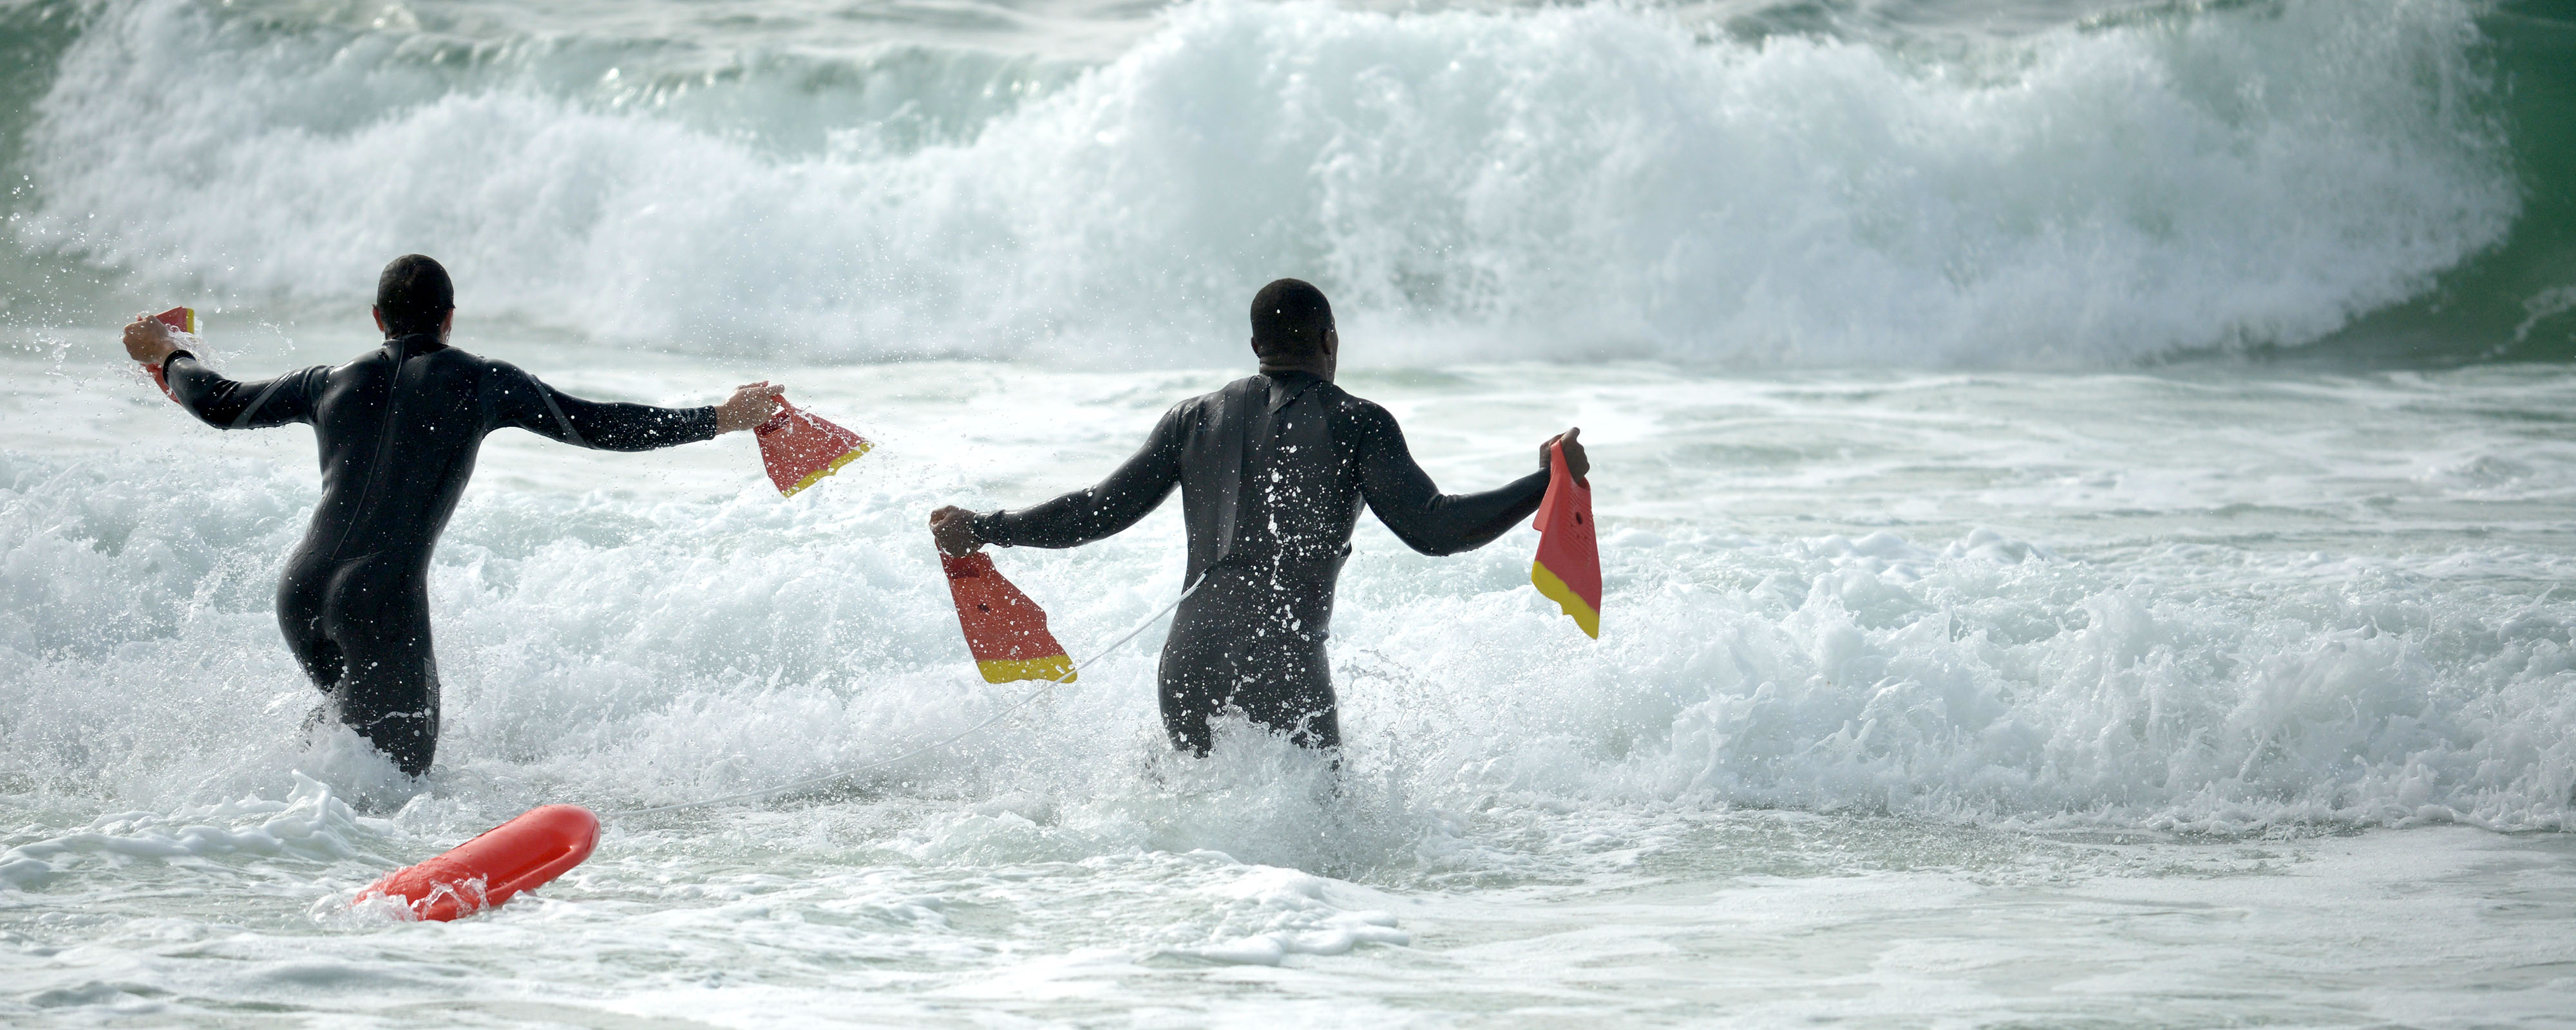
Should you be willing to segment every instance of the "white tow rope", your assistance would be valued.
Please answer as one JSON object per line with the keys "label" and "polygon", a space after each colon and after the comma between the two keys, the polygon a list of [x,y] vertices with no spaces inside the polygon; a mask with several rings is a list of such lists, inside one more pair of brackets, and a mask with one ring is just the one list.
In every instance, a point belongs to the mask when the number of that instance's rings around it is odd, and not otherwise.
{"label": "white tow rope", "polygon": [[826,774],[765,788],[729,794],[688,802],[604,813],[602,820],[704,807],[734,801],[758,798],[842,779],[901,762],[954,744],[994,724],[1075,677],[1078,673],[1116,650],[1170,614],[1205,581],[1203,575],[1169,605],[1056,678],[1044,682],[1025,696],[964,731],[897,756]]}

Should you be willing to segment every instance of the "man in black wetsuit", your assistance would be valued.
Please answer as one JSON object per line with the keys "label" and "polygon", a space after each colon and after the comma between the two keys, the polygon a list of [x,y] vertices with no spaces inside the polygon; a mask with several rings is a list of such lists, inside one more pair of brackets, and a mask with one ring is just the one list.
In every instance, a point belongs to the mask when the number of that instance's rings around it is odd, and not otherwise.
{"label": "man in black wetsuit", "polygon": [[[1423,554],[1446,555],[1481,547],[1534,513],[1548,484],[1547,445],[1541,445],[1539,470],[1494,491],[1444,496],[1411,457],[1398,424],[1384,409],[1333,386],[1339,343],[1328,302],[1319,289],[1299,280],[1281,279],[1263,288],[1252,303],[1252,345],[1262,372],[1169,409],[1140,451],[1099,484],[1029,509],[979,514],[944,506],[930,517],[941,550],[963,555],[984,544],[1065,548],[1105,538],[1139,521],[1179,486],[1183,494],[1191,591],[1178,609],[1159,664],[1158,697],[1164,726],[1175,746],[1203,756],[1211,745],[1210,718],[1230,707],[1310,748],[1337,749],[1341,739],[1326,647],[1335,588],[1363,502],[1402,541]],[[1547,442],[1563,444],[1571,473],[1582,478],[1589,468],[1575,429]]]}
{"label": "man in black wetsuit", "polygon": [[221,429],[244,429],[303,423],[313,425],[321,456],[322,496],[304,538],[287,562],[278,593],[278,617],[287,642],[338,718],[415,777],[431,765],[439,727],[439,693],[426,592],[431,553],[470,478],[483,436],[512,425],[579,447],[636,452],[695,441],[758,424],[776,409],[781,388],[762,383],[740,387],[720,406],[683,409],[591,402],[560,393],[515,366],[445,346],[453,321],[453,289],[446,271],[429,257],[407,255],[389,264],[380,277],[374,314],[385,345],[343,365],[306,368],[263,382],[232,381],[204,366],[166,325],[146,317],[125,328],[125,344],[131,358],[163,368],[171,394],[196,417]]}

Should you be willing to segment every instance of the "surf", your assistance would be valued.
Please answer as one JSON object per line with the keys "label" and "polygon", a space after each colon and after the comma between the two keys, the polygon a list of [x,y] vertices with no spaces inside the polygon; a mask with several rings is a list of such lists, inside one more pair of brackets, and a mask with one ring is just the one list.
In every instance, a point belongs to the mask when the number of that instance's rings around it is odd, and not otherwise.
{"label": "surf", "polygon": [[1377,361],[1647,358],[1699,365],[2099,368],[2209,352],[2396,347],[2450,361],[2552,353],[2569,334],[2570,244],[2551,228],[2570,169],[2550,107],[2565,97],[2564,24],[2525,6],[2427,0],[2151,6],[1982,36],[1760,10],[1714,24],[1633,5],[1395,13],[1200,0],[1075,43],[970,31],[787,51],[784,37],[690,44],[650,17],[581,29],[455,19],[364,24],[274,4],[26,3],[6,11],[29,61],[4,84],[23,105],[4,146],[13,264],[54,280],[9,309],[22,325],[92,310],[103,287],[171,289],[269,321],[349,305],[360,267],[406,249],[454,256],[489,314],[541,331],[705,353],[859,362],[922,357],[1008,358],[1077,367],[1198,365],[1223,355],[1240,288],[1294,270],[1331,290],[1354,331],[1390,341]]}

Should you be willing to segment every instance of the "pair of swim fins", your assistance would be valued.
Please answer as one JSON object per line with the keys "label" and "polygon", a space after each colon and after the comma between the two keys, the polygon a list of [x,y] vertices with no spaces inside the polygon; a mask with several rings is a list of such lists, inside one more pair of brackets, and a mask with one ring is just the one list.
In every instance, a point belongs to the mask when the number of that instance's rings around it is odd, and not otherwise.
{"label": "pair of swim fins", "polygon": [[[964,634],[983,677],[992,684],[1026,679],[1071,682],[1076,678],[1072,660],[1049,631],[1044,611],[999,573],[988,554],[980,551],[962,556],[942,555],[941,559]],[[1602,582],[1589,486],[1571,475],[1561,449],[1551,449],[1551,479],[1533,524],[1543,534],[1531,570],[1532,583],[1592,638],[1599,638]]]}
{"label": "pair of swim fins", "polygon": [[[985,680],[991,683],[1030,680],[1075,681],[1073,662],[1048,629],[1045,612],[999,573],[988,554],[979,551],[962,557],[940,556],[966,641]],[[757,429],[768,474],[784,496],[792,496],[870,451],[871,442],[790,404]]]}

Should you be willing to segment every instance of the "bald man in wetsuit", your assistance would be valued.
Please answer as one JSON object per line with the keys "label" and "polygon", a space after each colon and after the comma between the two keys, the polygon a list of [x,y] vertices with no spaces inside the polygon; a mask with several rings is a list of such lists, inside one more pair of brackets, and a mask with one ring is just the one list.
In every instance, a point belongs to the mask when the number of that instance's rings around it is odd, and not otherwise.
{"label": "bald man in wetsuit", "polygon": [[1541,445],[1539,469],[1494,491],[1443,495],[1410,455],[1398,424],[1383,408],[1334,386],[1339,343],[1329,304],[1318,288],[1286,278],[1265,286],[1253,301],[1251,346],[1261,373],[1176,405],[1161,418],[1142,449],[1099,484],[1028,509],[976,514],[951,505],[930,516],[937,547],[958,556],[984,545],[1066,548],[1104,538],[1131,526],[1180,488],[1187,530],[1190,592],[1178,608],[1160,661],[1158,700],[1165,729],[1175,747],[1205,756],[1211,744],[1210,719],[1232,709],[1310,749],[1337,750],[1341,740],[1326,648],[1336,584],[1363,504],[1405,544],[1424,554],[1447,555],[1482,547],[1534,513],[1548,485],[1548,446],[1562,443],[1572,474],[1585,476],[1589,465],[1573,428]]}
{"label": "bald man in wetsuit", "polygon": [[326,696],[329,710],[412,777],[431,766],[439,729],[439,691],[426,593],[430,556],[472,473],[483,437],[510,426],[593,450],[641,451],[696,441],[759,424],[778,408],[781,388],[758,382],[738,388],[719,406],[681,409],[585,401],[553,389],[518,367],[446,346],[454,315],[452,283],[441,265],[422,255],[405,255],[387,266],[380,277],[374,314],[385,344],[342,365],[310,367],[258,383],[228,380],[181,347],[183,339],[157,320],[139,317],[123,334],[130,358],[163,369],[170,393],[198,419],[222,429],[264,428],[302,422],[314,427],[321,458],[322,495],[302,542],[286,562],[277,599],[279,624],[302,668]]}

